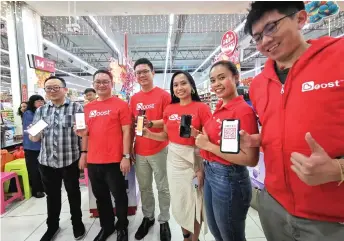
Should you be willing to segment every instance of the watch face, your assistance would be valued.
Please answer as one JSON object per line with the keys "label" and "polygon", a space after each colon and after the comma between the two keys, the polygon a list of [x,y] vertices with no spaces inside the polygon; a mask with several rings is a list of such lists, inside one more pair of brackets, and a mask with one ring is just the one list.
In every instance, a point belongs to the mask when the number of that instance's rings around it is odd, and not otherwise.
{"label": "watch face", "polygon": [[127,154],[123,155],[123,157],[129,159],[130,158],[130,154]]}

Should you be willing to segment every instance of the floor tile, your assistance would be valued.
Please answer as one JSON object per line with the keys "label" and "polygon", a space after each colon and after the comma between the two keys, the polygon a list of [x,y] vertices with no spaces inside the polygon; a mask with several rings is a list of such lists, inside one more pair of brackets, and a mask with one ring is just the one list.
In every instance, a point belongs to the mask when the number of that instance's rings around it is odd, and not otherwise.
{"label": "floor tile", "polygon": [[[55,240],[53,241],[61,241],[74,240],[73,232],[70,218],[70,214],[66,213],[61,213],[60,218],[60,231]],[[33,233],[24,241],[35,241],[40,240],[47,228],[45,224],[43,224]],[[95,221],[95,219],[90,217],[90,216],[89,212],[83,212],[83,217],[82,219],[85,226],[86,232],[88,232]],[[46,218],[45,214],[44,217]]]}
{"label": "floor tile", "polygon": [[[12,241],[23,241],[28,237],[39,227],[43,224],[44,224],[46,219],[46,215],[38,215],[34,216],[30,216],[12,217],[5,217],[1,219],[1,240]],[[40,239],[35,239],[35,241],[39,240]]]}

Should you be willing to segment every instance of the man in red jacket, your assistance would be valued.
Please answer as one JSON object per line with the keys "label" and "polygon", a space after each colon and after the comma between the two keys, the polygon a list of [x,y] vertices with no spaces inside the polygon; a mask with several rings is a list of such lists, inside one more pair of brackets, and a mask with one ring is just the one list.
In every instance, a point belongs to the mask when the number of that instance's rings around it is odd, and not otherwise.
{"label": "man in red jacket", "polygon": [[262,73],[255,77],[250,88],[250,98],[263,126],[261,134],[250,135],[241,130],[241,144],[251,146],[262,146],[264,151],[266,172],[265,185],[266,190],[262,191],[259,198],[259,216],[268,241],[335,241],[344,240],[344,184],[340,185],[344,178],[344,138],[344,70],[343,66],[344,46],[344,38],[323,37],[316,40],[306,41],[303,37],[301,31],[307,20],[307,13],[303,2],[279,2],[254,2],[247,17],[245,32],[250,34],[258,50],[268,58]]}

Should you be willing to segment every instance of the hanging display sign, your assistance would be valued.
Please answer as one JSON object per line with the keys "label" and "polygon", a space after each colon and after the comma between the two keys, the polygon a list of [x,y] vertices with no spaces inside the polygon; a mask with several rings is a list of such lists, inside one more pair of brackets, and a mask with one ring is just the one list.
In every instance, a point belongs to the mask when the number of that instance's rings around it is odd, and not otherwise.
{"label": "hanging display sign", "polygon": [[324,20],[334,16],[338,14],[340,10],[339,5],[334,1],[305,1],[305,9],[308,15],[308,24],[317,24],[323,21]]}
{"label": "hanging display sign", "polygon": [[28,91],[27,86],[26,84],[22,84],[21,86],[22,100],[23,101],[28,101]]}
{"label": "hanging display sign", "polygon": [[227,31],[223,36],[221,40],[221,51],[227,55],[229,56],[233,54],[237,47],[238,43],[238,35],[233,31]]}
{"label": "hanging display sign", "polygon": [[32,68],[43,71],[51,73],[53,73],[56,71],[55,66],[55,62],[51,60],[31,54],[32,55],[28,55],[29,65]]}

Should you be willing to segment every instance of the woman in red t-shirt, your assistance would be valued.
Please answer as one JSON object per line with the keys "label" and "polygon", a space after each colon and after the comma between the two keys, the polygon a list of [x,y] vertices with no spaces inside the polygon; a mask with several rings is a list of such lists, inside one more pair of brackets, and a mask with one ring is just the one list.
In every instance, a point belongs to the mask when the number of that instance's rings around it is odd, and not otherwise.
{"label": "woman in red t-shirt", "polygon": [[221,124],[224,119],[240,119],[240,128],[251,134],[258,133],[257,120],[254,112],[250,106],[246,103],[242,96],[238,96],[236,87],[239,82],[239,74],[237,68],[233,63],[226,61],[219,61],[212,66],[210,72],[210,77],[211,89],[215,92],[216,96],[220,99],[212,116],[203,128],[203,133],[196,136],[196,144],[201,150],[201,155],[205,159],[204,166],[205,173],[204,192],[204,197],[208,224],[209,228],[216,240],[231,241],[245,241],[245,221],[250,204],[252,193],[249,174],[246,166],[254,166],[258,163],[259,153],[258,148],[240,148],[239,154],[226,154],[221,152],[219,144],[221,129]]}
{"label": "woman in red t-shirt", "polygon": [[[172,103],[166,107],[163,115],[164,125],[164,131],[159,133],[150,132],[148,129],[144,129],[144,136],[151,139],[162,141],[169,140],[167,163],[168,180],[171,197],[172,214],[177,222],[182,228],[183,235],[185,241],[191,240],[190,238],[192,233],[192,240],[197,241],[200,234],[201,224],[205,217],[202,209],[203,205],[203,182],[204,176],[202,159],[195,145],[195,140],[194,136],[197,134],[196,130],[202,130],[204,125],[211,115],[210,108],[205,104],[200,101],[193,78],[188,72],[178,71],[173,76],[171,82],[170,89],[172,97]],[[192,115],[192,124],[193,130],[190,138],[184,138],[180,137],[179,132],[180,121],[182,115]],[[198,184],[197,189],[193,182],[197,180]]]}

